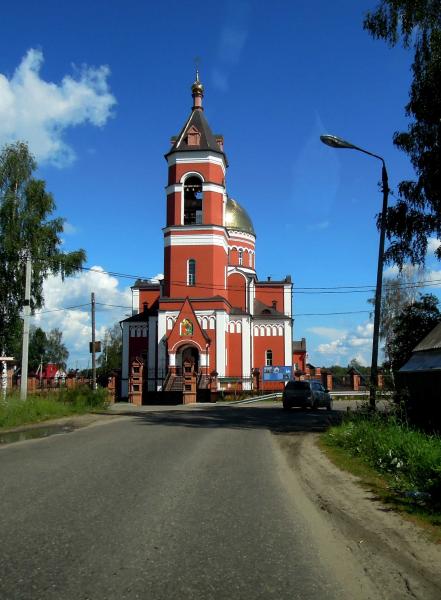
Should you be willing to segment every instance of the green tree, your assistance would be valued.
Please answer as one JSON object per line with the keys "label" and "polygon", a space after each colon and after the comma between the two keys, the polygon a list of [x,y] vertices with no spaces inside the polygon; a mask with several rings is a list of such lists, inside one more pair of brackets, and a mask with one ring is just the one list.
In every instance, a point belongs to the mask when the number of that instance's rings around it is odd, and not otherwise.
{"label": "green tree", "polygon": [[[408,258],[412,263],[424,263],[428,236],[433,235],[441,237],[441,30],[441,2],[437,0],[381,0],[376,9],[366,15],[364,26],[374,38],[383,39],[394,47],[400,40],[406,48],[413,46],[414,56],[412,68],[413,73],[409,101],[405,108],[410,122],[407,132],[395,132],[393,140],[395,145],[409,156],[417,177],[415,181],[406,180],[400,183],[398,201],[387,210],[387,235],[391,243],[386,253],[386,258],[402,266]],[[441,260],[441,246],[436,253]]]}
{"label": "green tree", "polygon": [[391,338],[388,343],[387,351],[393,372],[397,372],[410,358],[414,347],[430,332],[441,319],[441,314],[438,308],[439,301],[434,295],[426,294],[412,304],[405,307],[394,319]]}
{"label": "green tree", "polygon": [[66,346],[62,341],[62,332],[58,328],[54,328],[47,334],[46,355],[46,360],[47,362],[56,364],[64,369],[66,369],[67,360],[69,356],[69,353]]}
{"label": "green tree", "polygon": [[45,332],[40,328],[32,325],[30,329],[29,346],[29,370],[32,372],[36,372],[41,362],[46,362],[47,342],[47,337]]}
{"label": "green tree", "polygon": [[[383,348],[385,356],[385,362],[390,364],[390,358],[387,353],[387,350],[393,333],[394,319],[402,312],[404,308],[414,303],[421,295],[421,287],[425,277],[425,270],[420,267],[415,267],[411,265],[405,265],[400,273],[395,277],[385,277],[383,280],[383,289],[380,322],[380,338],[383,342]],[[367,301],[374,306],[375,298],[372,298]]]}
{"label": "green tree", "polygon": [[64,220],[60,217],[49,219],[56,207],[53,197],[46,189],[45,181],[32,177],[37,165],[26,144],[21,141],[4,147],[0,154],[0,263],[2,267],[0,271],[0,352],[17,352],[21,326],[20,312],[23,306],[24,296],[24,264],[23,257],[25,252],[31,252],[33,267],[31,294],[31,310],[39,309],[44,303],[43,290],[43,281],[50,274],[60,274],[63,278],[78,271],[86,258],[84,250],[65,253],[60,251]]}
{"label": "green tree", "polygon": [[102,352],[98,358],[97,362],[99,367],[99,376],[109,376],[112,371],[120,369],[122,361],[122,334],[120,325],[117,321],[112,327],[107,329],[104,338],[102,348]]}

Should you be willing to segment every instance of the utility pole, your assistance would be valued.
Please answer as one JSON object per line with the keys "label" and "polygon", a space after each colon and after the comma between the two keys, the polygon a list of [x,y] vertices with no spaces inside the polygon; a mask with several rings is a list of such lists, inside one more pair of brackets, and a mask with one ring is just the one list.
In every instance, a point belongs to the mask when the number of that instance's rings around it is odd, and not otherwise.
{"label": "utility pole", "polygon": [[96,390],[97,387],[96,382],[96,363],[95,340],[95,295],[93,291],[91,294],[91,311],[92,333],[92,365],[92,390]]}
{"label": "utility pole", "polygon": [[20,396],[21,400],[26,400],[27,396],[28,380],[28,360],[29,338],[30,312],[31,285],[32,267],[31,256],[29,251],[27,251],[26,256],[25,297],[23,311],[23,332],[22,351],[21,374],[21,383]]}

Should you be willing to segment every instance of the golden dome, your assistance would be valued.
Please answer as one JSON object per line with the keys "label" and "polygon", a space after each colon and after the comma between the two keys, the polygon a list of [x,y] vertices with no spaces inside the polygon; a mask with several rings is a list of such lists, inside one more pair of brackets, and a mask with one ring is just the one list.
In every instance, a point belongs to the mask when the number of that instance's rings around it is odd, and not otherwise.
{"label": "golden dome", "polygon": [[192,85],[192,94],[193,94],[197,93],[202,95],[204,90],[204,85],[200,82],[199,77],[199,73],[197,69],[196,71],[196,78],[193,84]]}
{"label": "golden dome", "polygon": [[245,209],[235,200],[231,198],[228,198],[226,206],[225,217],[225,227],[230,230],[234,230],[248,233],[256,236],[251,219]]}

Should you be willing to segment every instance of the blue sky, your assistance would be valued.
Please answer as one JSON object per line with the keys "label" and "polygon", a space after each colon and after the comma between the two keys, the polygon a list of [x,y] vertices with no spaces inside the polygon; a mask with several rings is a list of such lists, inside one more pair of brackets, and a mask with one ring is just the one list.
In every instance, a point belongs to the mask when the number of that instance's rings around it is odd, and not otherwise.
{"label": "blue sky", "polygon": [[[68,220],[63,244],[67,250],[84,247],[88,254],[87,266],[148,277],[162,272],[165,205],[166,164],[163,155],[169,149],[169,137],[179,132],[191,108],[190,86],[194,78],[194,58],[199,55],[206,115],[214,131],[223,133],[230,166],[227,175],[228,192],[248,209],[257,233],[257,270],[260,278],[279,278],[291,273],[296,288],[374,284],[379,239],[374,220],[381,203],[379,162],[359,153],[328,148],[319,142],[320,133],[334,133],[386,158],[392,190],[400,180],[413,175],[408,159],[391,145],[393,132],[406,127],[404,111],[409,89],[411,53],[371,39],[362,28],[363,13],[377,4],[371,0],[242,2],[138,1],[17,2],[3,6],[0,46],[0,144],[18,138],[28,140],[40,163],[39,173],[55,196],[59,214]],[[369,363],[371,329],[368,314],[308,316],[304,314],[369,310],[366,293],[336,294],[294,293],[295,338],[306,337],[311,362],[318,365],[345,364],[355,356]],[[46,310],[86,303],[94,290],[99,302],[128,306],[131,280],[90,272],[63,283],[53,279],[47,282]],[[63,327],[73,363],[86,367],[90,321],[87,310],[49,312],[34,318],[37,325]],[[100,337],[105,327],[124,317],[127,309],[99,306],[98,324]],[[438,265],[430,255],[427,264],[436,279]]]}

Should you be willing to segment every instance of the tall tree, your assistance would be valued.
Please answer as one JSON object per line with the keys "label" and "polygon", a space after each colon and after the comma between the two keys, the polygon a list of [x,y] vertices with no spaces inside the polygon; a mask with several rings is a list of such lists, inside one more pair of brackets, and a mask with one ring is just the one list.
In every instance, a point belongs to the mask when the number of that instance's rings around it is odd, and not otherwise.
{"label": "tall tree", "polygon": [[[409,155],[417,177],[416,181],[406,180],[399,184],[398,202],[387,210],[387,234],[390,244],[385,258],[402,266],[406,260],[416,263],[424,263],[428,235],[441,236],[441,0],[381,0],[376,9],[366,15],[364,26],[374,38],[384,39],[393,47],[401,41],[406,48],[413,46],[414,58],[412,67],[413,75],[409,101],[405,108],[410,122],[407,132],[395,132],[393,140],[395,145]],[[435,253],[441,260],[441,246]]]}
{"label": "tall tree", "polygon": [[63,278],[78,271],[86,258],[84,250],[65,253],[60,251],[64,220],[60,217],[49,219],[56,207],[53,197],[46,189],[45,181],[32,177],[38,165],[24,142],[18,142],[4,147],[0,154],[0,263],[2,267],[0,271],[0,354],[17,350],[17,340],[21,327],[20,313],[24,302],[24,263],[23,258],[26,252],[31,252],[33,268],[31,291],[31,310],[39,309],[44,303],[43,290],[43,281],[50,274],[60,274]]}
{"label": "tall tree", "polygon": [[46,351],[45,356],[47,362],[53,363],[65,369],[69,353],[65,345],[62,340],[62,332],[57,328],[53,328],[47,335]]}
{"label": "tall tree", "polygon": [[412,304],[405,307],[395,318],[393,322],[392,333],[387,345],[387,353],[390,358],[391,365],[393,372],[397,372],[409,359],[415,346],[425,337],[441,319],[441,314],[438,308],[438,299],[434,296],[430,294],[426,294]]}
{"label": "tall tree", "polygon": [[46,362],[47,340],[46,334],[40,327],[31,326],[30,330],[29,347],[29,370],[32,372],[36,372],[40,364]]}
{"label": "tall tree", "polygon": [[122,361],[122,335],[121,328],[119,323],[115,323],[112,327],[107,329],[104,338],[102,352],[98,358],[99,372],[100,375],[109,376],[112,371],[120,369]]}
{"label": "tall tree", "polygon": [[[384,344],[383,351],[384,349],[386,363],[390,363],[390,358],[387,353],[393,332],[394,322],[397,316],[408,306],[414,303],[421,295],[421,290],[425,277],[425,270],[421,267],[414,266],[407,264],[402,269],[396,277],[385,277],[383,280],[383,290],[380,321],[380,337]],[[373,306],[375,302],[375,297],[368,300]]]}

